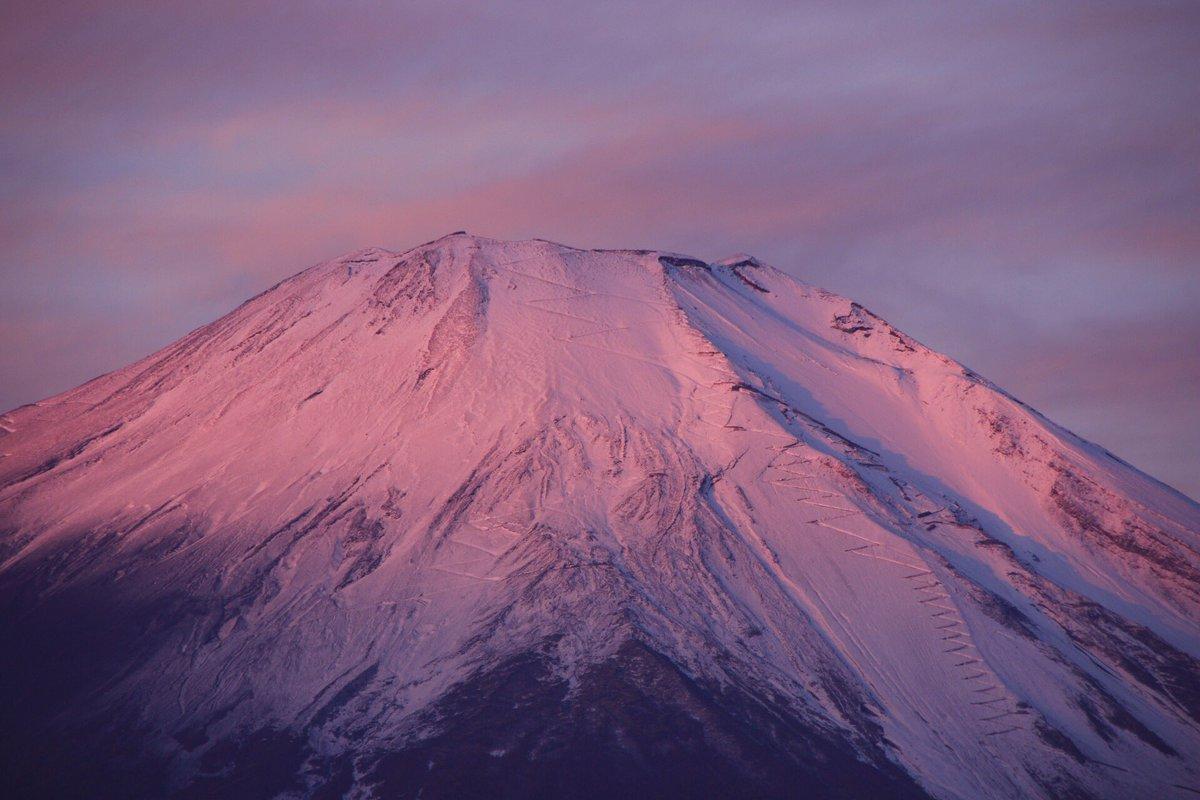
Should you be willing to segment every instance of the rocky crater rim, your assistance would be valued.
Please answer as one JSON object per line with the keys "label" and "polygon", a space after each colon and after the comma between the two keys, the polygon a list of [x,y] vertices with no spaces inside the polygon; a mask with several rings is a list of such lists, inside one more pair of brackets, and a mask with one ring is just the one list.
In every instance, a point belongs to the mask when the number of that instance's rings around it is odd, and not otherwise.
{"label": "rocky crater rim", "polygon": [[635,248],[581,247],[539,237],[519,239],[508,239],[484,236],[463,230],[456,230],[410,248],[398,250],[380,246],[370,246],[350,251],[330,259],[329,263],[351,263],[357,260],[365,261],[386,258],[402,258],[418,251],[445,250],[451,240],[460,239],[470,241],[482,246],[499,247],[511,247],[541,245],[579,253],[639,256],[648,256],[673,262],[687,262],[697,266],[737,268],[735,267],[768,267],[767,263],[753,255],[740,251],[719,259],[707,259],[679,251],[650,248]]}

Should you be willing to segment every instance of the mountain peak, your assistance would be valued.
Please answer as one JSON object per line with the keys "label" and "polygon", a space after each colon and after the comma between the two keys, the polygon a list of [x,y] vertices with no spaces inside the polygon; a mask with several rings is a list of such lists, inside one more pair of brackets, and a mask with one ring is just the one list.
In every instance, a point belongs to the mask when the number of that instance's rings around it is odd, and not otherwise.
{"label": "mountain peak", "polygon": [[[458,232],[401,253],[369,247],[303,271],[143,361],[0,419],[0,676],[14,695],[4,715],[3,770],[31,795],[192,796],[258,785],[261,795],[481,796],[499,784],[523,795],[789,797],[799,786],[827,796],[947,797],[1157,796],[1197,784],[1200,580],[1200,507],[1065,431],[850,300],[813,288],[742,253],[716,262],[659,250],[583,250],[536,239],[507,242]],[[129,747],[101,765],[88,758],[115,740]],[[50,779],[27,764],[64,764]]]}

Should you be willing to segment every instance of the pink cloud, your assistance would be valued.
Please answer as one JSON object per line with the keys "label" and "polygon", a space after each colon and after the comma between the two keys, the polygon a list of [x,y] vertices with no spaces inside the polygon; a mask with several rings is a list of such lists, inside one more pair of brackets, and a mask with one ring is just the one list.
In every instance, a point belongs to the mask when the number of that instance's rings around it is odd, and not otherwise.
{"label": "pink cloud", "polygon": [[[861,6],[763,3],[738,7],[649,5],[565,7],[427,3],[390,7],[297,5],[287,14],[233,4],[23,4],[0,34],[0,274],[7,292],[0,299],[0,406],[35,398],[148,351],[284,276],[320,259],[369,244],[401,248],[462,227],[501,237],[543,236],[582,245],[663,247],[712,257],[750,250],[807,279],[858,298],[930,344],[948,350],[1061,419],[1081,415],[1080,432],[1104,440],[1126,428],[1160,432],[1200,427],[1196,409],[1179,403],[1134,425],[1121,376],[1137,375],[1147,404],[1191,386],[1198,332],[1176,322],[1155,337],[1136,333],[1192,312],[1199,300],[1200,137],[1200,89],[1187,68],[1200,57],[1200,15],[1190,3],[972,7],[950,16],[891,2]],[[1098,353],[1088,342],[1128,341]]]}

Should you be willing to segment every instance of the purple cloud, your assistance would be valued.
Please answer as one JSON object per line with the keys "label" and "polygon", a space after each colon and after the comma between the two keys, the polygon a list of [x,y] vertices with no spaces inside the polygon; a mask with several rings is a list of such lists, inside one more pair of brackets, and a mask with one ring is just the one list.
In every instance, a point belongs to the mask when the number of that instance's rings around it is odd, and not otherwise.
{"label": "purple cloud", "polygon": [[904,3],[761,4],[518,4],[503,10],[481,3],[417,3],[391,8],[352,4],[292,4],[282,10],[229,3],[10,3],[0,45],[0,407],[34,400],[143,355],[307,263],[370,244],[399,248],[463,227],[499,237],[542,236],[581,245],[663,247],[711,257],[750,251],[805,279],[856,298],[927,343],[960,358],[1056,418],[1179,487],[1200,496],[1200,410],[1195,402],[1200,331],[1190,321],[1200,300],[1200,85],[1190,77],[1200,59],[1200,11],[1190,3],[955,4],[917,8]]}

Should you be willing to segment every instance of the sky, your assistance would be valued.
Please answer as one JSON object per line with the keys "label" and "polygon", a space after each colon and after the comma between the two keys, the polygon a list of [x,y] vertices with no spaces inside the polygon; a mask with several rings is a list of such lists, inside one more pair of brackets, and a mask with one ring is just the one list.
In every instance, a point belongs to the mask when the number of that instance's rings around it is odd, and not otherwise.
{"label": "sky", "polygon": [[69,3],[4,1],[0,29],[0,410],[41,399],[146,355],[295,271],[366,245],[401,250],[459,228],[498,238],[542,237],[579,246],[665,248],[710,259],[746,251],[807,281],[856,299],[921,341],[962,361],[1059,422],[1188,494],[1200,492],[1200,3],[1074,2],[583,2]]}

